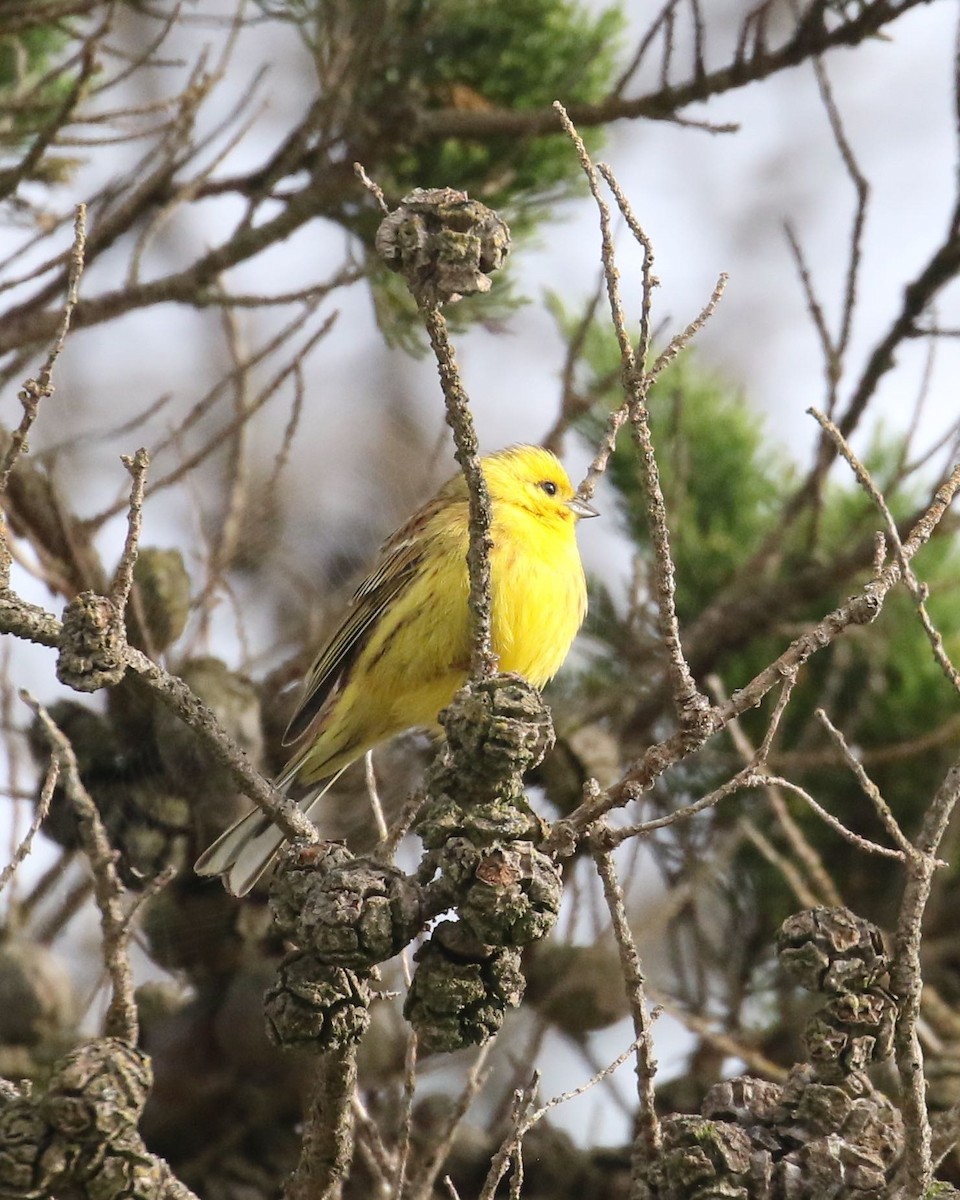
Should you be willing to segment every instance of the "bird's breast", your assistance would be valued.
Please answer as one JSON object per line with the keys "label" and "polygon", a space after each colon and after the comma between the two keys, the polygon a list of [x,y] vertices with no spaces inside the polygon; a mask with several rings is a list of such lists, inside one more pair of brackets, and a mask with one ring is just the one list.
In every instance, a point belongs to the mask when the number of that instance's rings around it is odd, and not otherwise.
{"label": "bird's breast", "polygon": [[516,530],[494,530],[494,546],[491,554],[493,650],[498,655],[500,671],[520,673],[540,688],[559,670],[582,623],[586,610],[586,585],[572,529],[561,529],[555,535],[519,536]]}

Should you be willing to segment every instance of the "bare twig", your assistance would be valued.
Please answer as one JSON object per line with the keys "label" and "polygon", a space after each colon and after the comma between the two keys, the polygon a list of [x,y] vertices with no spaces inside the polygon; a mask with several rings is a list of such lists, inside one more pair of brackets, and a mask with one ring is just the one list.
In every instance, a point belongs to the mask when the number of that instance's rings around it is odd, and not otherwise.
{"label": "bare twig", "polygon": [[421,788],[410,797],[400,810],[389,829],[387,838],[378,844],[374,853],[379,860],[385,862],[392,862],[400,843],[409,831],[419,814],[426,800],[425,792]]}
{"label": "bare twig", "polygon": [[[744,53],[747,33],[740,38],[741,46],[732,59],[711,71],[697,72],[694,66],[689,78],[673,84],[666,76],[670,62],[665,56],[657,88],[639,97],[624,98],[615,91],[597,103],[570,105],[570,118],[584,129],[619,119],[645,117],[656,120],[676,120],[679,112],[689,105],[760,80],[839,45],[855,45],[869,38],[892,20],[919,4],[922,0],[902,0],[894,8],[887,2],[862,4],[848,17],[829,26],[824,21],[817,25],[798,20],[790,35],[773,49],[760,36],[754,37],[751,53]],[[516,139],[556,131],[556,121],[549,109],[451,108],[422,110],[418,115],[418,134],[430,142],[443,137],[483,138],[497,136]],[[674,5],[665,4],[663,22],[669,30],[673,23]],[[735,131],[736,125],[709,126],[711,132]],[[670,35],[664,41],[668,49],[673,46]]]}
{"label": "bare twig", "polygon": [[[697,687],[683,653],[675,604],[675,569],[671,554],[665,507],[656,457],[650,432],[646,398],[658,371],[670,360],[662,355],[651,371],[645,370],[650,342],[650,316],[653,290],[658,283],[652,272],[653,255],[652,246],[608,167],[594,168],[584,144],[561,103],[554,102],[565,131],[573,143],[598,209],[602,242],[601,254],[611,315],[620,350],[622,383],[626,397],[626,406],[640,457],[654,557],[656,595],[661,637],[666,648],[677,713],[684,728],[701,724],[710,703]],[[616,266],[609,210],[600,193],[599,175],[603,175],[642,251],[642,296],[639,347],[635,353],[629,337],[619,289],[619,273]],[[622,408],[612,415],[603,446],[613,446]],[[589,496],[589,482],[580,491]]]}
{"label": "bare twig", "polygon": [[664,350],[659,353],[648,373],[654,378],[666,368],[689,343],[713,315],[724,293],[728,279],[727,273],[721,273],[707,301],[694,318],[678,333],[671,338]]}
{"label": "bare twig", "polygon": [[492,1159],[478,1200],[493,1200],[499,1184],[509,1167],[525,1133],[532,1125],[531,1117],[535,1109],[536,1095],[539,1085],[539,1074],[535,1072],[527,1086],[515,1092],[512,1101],[510,1119],[510,1128]]}
{"label": "bare twig", "polygon": [[[654,1056],[651,1017],[647,1010],[643,975],[640,960],[626,914],[622,892],[610,851],[593,841],[591,850],[601,881],[619,954],[624,983],[633,1021],[637,1059],[636,1067],[639,1108],[637,1120],[639,1128],[633,1146],[632,1178],[636,1187],[645,1167],[659,1152],[662,1140],[660,1125],[655,1106],[655,1081],[657,1065]],[[604,824],[601,820],[598,824],[598,832],[602,832]]]}
{"label": "bare twig", "polygon": [[493,1200],[497,1187],[516,1155],[526,1133],[553,1110],[580,1096],[607,1079],[638,1051],[638,1045],[635,1040],[618,1056],[581,1085],[554,1096],[542,1105],[536,1107],[536,1098],[539,1087],[539,1075],[535,1071],[527,1087],[515,1091],[510,1116],[510,1128],[492,1160],[478,1200]]}
{"label": "bare twig", "polygon": [[670,996],[647,984],[648,997],[667,1014],[674,1018],[705,1043],[714,1047],[726,1057],[742,1059],[750,1070],[766,1078],[785,1083],[789,1073],[787,1069],[773,1061],[743,1038],[717,1030],[710,1018],[688,1010],[679,1005]]}
{"label": "bare twig", "polygon": [[[411,286],[411,291],[422,316],[435,357],[446,408],[446,420],[453,433],[456,459],[462,470],[468,491],[469,519],[469,543],[467,559],[469,578],[469,603],[472,625],[471,654],[471,675],[475,680],[492,676],[496,670],[497,658],[492,649],[491,585],[489,557],[493,545],[491,533],[492,512],[486,483],[480,463],[478,442],[468,397],[463,386],[446,323],[437,300],[427,300]],[[354,163],[355,172],[385,215],[388,209],[382,190],[367,174],[360,163]]]}
{"label": "bare twig", "polygon": [[[782,876],[794,894],[799,904],[805,907],[813,907],[823,903],[839,904],[841,901],[834,886],[830,895],[824,896],[813,891],[807,880],[788,854],[779,852],[771,841],[750,818],[741,816],[738,822],[745,837],[754,847]],[[777,795],[776,789],[769,788],[766,795]],[[782,810],[786,811],[786,806],[781,803]]]}
{"label": "bare twig", "polygon": [[[335,312],[324,319],[319,328],[308,336],[298,351],[294,360],[282,366],[251,399],[247,408],[241,414],[234,414],[230,420],[207,439],[199,448],[183,458],[178,465],[159,478],[154,478],[146,490],[146,495],[150,496],[179,482],[212,454],[221,448],[225,438],[230,436],[273,398],[288,378],[295,375],[306,355],[328,334],[338,318],[339,313]],[[98,524],[121,509],[123,505],[119,504],[91,519],[90,525]],[[185,421],[179,432],[187,426]]]}
{"label": "bare twig", "polygon": [[112,993],[105,1020],[105,1034],[123,1039],[134,1046],[138,1038],[138,1020],[132,972],[127,952],[129,927],[122,901],[124,890],[116,870],[114,854],[96,806],[82,782],[72,745],[43,707],[24,690],[20,695],[39,718],[46,738],[60,765],[65,790],[76,811],[79,837],[93,874],[95,899],[101,918],[103,958],[112,983]]}
{"label": "bare twig", "polygon": [[277,451],[271,471],[265,486],[265,494],[270,495],[275,494],[289,459],[290,454],[302,416],[306,391],[303,374],[302,362],[298,361],[293,375],[294,393],[288,420],[284,429],[280,446]]}
{"label": "bare twig", "polygon": [[121,622],[132,587],[142,525],[142,511],[147,468],[149,464],[149,457],[145,448],[139,448],[133,456],[122,455],[122,461],[132,477],[125,544],[115,574],[110,597],[118,617]]}
{"label": "bare twig", "polygon": [[818,708],[814,714],[829,734],[840,752],[845,762],[860,784],[861,789],[871,802],[888,833],[901,850],[908,854],[912,851],[912,847],[877,786],[869,777],[861,762],[852,753],[841,731],[835,727],[823,709]]}
{"label": "bare twig", "polygon": [[[404,1060],[403,1083],[403,1091],[393,1191],[393,1196],[402,1197],[405,1191],[408,1165],[410,1158],[414,1102],[416,1091],[416,1071],[418,1052],[418,1041],[416,1032],[411,1029],[407,1036]],[[405,981],[409,990],[411,979],[408,958],[404,954]]]}
{"label": "bare twig", "polygon": [[461,1123],[474,1099],[485,1084],[488,1074],[485,1068],[493,1041],[481,1047],[471,1065],[459,1094],[450,1104],[431,1140],[431,1144],[418,1155],[413,1169],[409,1171],[408,1186],[405,1195],[406,1200],[430,1200],[438,1174],[446,1161]]}
{"label": "bare twig", "polygon": [[847,440],[835,424],[814,407],[807,411],[814,417],[854,472],[857,480],[874,502],[883,519],[901,570],[903,580],[914,599],[921,624],[930,642],[935,659],[956,691],[960,694],[960,673],[947,654],[940,634],[933,624],[926,607],[927,591],[926,586],[921,584],[906,559],[897,524],[883,496],[867,469],[854,453]]}
{"label": "bare twig", "polygon": [[892,990],[899,1000],[895,1039],[895,1056],[902,1088],[902,1105],[905,1129],[905,1170],[911,1195],[926,1195],[933,1180],[930,1121],[926,1105],[926,1085],[918,1027],[922,989],[921,942],[922,922],[938,862],[936,855],[960,796],[960,765],[954,764],[947,773],[927,811],[914,849],[907,859],[907,874],[894,941],[894,952],[890,975]]}
{"label": "bare twig", "polygon": [[422,306],[421,311],[436,358],[446,406],[446,418],[453,432],[457,460],[464,474],[469,494],[469,539],[468,562],[470,586],[470,608],[473,624],[471,674],[476,680],[488,677],[495,673],[497,661],[492,649],[491,589],[489,556],[492,545],[491,527],[492,512],[485,480],[480,465],[477,438],[467,396],[461,382],[453,348],[448,338],[446,322],[437,307]]}
{"label": "bare twig", "polygon": [[[744,822],[744,831],[756,847],[778,866],[804,905],[821,903],[840,906],[841,900],[834,882],[824,866],[822,858],[795,820],[777,788],[767,783],[763,788],[763,794],[789,845],[792,854],[802,863],[813,886],[818,894],[817,898],[812,897],[794,862],[784,856],[779,856],[750,822]],[[732,739],[747,764],[758,770],[767,768],[774,738],[797,681],[797,673],[786,673],[766,734],[758,751],[754,748],[739,719],[731,721],[729,727]],[[715,696],[723,702],[727,699],[720,680],[714,675],[709,681]]]}
{"label": "bare twig", "polygon": [[355,1091],[352,1104],[356,1124],[355,1135],[357,1148],[374,1178],[374,1195],[385,1197],[394,1197],[392,1182],[395,1171],[394,1157],[383,1142],[378,1124],[370,1114],[358,1093]]}
{"label": "bare twig", "polygon": [[[889,564],[859,592],[790,644],[786,651],[722,705],[713,710],[711,724],[698,732],[696,745],[692,745],[688,731],[682,730],[664,741],[651,746],[617,783],[606,789],[589,794],[574,812],[554,825],[549,840],[550,849],[561,858],[572,853],[584,831],[604,814],[642,796],[662,773],[707,741],[712,734],[727,725],[729,721],[756,706],[773,686],[831,643],[849,627],[872,622],[881,610],[887,594],[902,578],[902,564],[898,560]],[[903,546],[904,561],[909,562],[930,538],[960,489],[960,467],[959,463],[936,492],[931,503],[917,521]],[[699,811],[699,807],[691,805],[685,811]],[[646,828],[656,827],[657,822],[647,822]]]}
{"label": "bare twig", "polygon": [[4,889],[20,865],[30,853],[33,840],[47,815],[59,775],[59,761],[54,757],[50,761],[39,796],[34,815],[28,830],[17,846],[10,862],[0,872],[0,892]]}
{"label": "bare twig", "polygon": [[819,818],[845,840],[864,852],[903,861],[905,857],[905,851],[883,846],[859,835],[851,830],[815,800],[805,789],[785,778],[772,775],[768,777],[769,783],[791,792],[804,801]]}
{"label": "bare twig", "polygon": [[597,284],[568,340],[561,375],[561,396],[560,411],[553,426],[543,439],[543,444],[556,453],[561,453],[563,438],[572,421],[589,407],[588,401],[576,393],[574,382],[576,368],[584,349],[588,333],[595,318],[605,285],[604,272],[600,271]]}
{"label": "bare twig", "polygon": [[[665,815],[624,827],[613,828],[605,827],[602,833],[592,832],[591,836],[597,842],[611,849],[633,838],[646,836],[656,831],[676,824],[717,805],[728,797],[739,791],[763,786],[768,777],[750,765],[724,783],[695,801],[680,807]],[[599,788],[588,788],[585,792],[584,806],[602,803],[603,795]]]}
{"label": "bare twig", "polygon": [[93,880],[88,876],[76,881],[58,903],[53,912],[35,924],[31,930],[34,940],[41,945],[52,945],[72,919],[84,908],[93,892]]}
{"label": "bare twig", "polygon": [[389,209],[383,191],[380,187],[367,173],[363,167],[358,161],[353,164],[355,173],[362,183],[364,187],[368,190],[375,200],[383,215],[388,215]]}
{"label": "bare twig", "polygon": [[[615,315],[614,323],[621,354],[621,380],[627,390],[626,363],[633,353],[625,328],[619,291],[619,275],[615,260],[610,210],[601,193],[598,173],[576,128],[562,105],[557,101],[554,105],[566,133],[573,144],[597,207],[601,234],[601,265],[610,308]],[[618,432],[629,416],[631,399],[628,393],[621,405],[611,413],[593,461],[577,492],[587,500],[591,497],[598,481],[605,471],[610,456],[614,450]],[[652,260],[648,247],[644,245],[644,293],[656,286],[651,270]]]}
{"label": "bare twig", "polygon": [[364,756],[365,782],[369,801],[376,825],[380,844],[385,843],[389,836],[389,830],[385,819],[377,782],[372,751],[367,751]]}
{"label": "bare twig", "polygon": [[[52,345],[38,375],[25,381],[18,396],[24,411],[19,424],[12,434],[0,464],[0,497],[6,493],[11,473],[21,455],[29,451],[28,434],[38,414],[40,402],[54,394],[53,371],[63,349],[74,311],[78,301],[80,279],[83,271],[86,240],[86,206],[81,204],[76,207],[73,242],[70,253],[66,296],[59,323],[55,330]],[[8,586],[11,561],[7,539],[6,516],[0,511],[0,586]]]}
{"label": "bare twig", "polygon": [[[11,917],[18,925],[25,925],[39,904],[50,894],[63,878],[76,852],[72,850],[64,850],[41,875],[28,894],[19,900]],[[53,759],[51,765],[57,760]]]}
{"label": "bare twig", "polygon": [[126,652],[128,669],[133,670],[146,683],[157,698],[174,712],[198,735],[213,759],[230,772],[240,790],[257,804],[284,833],[287,838],[299,838],[315,843],[320,838],[315,825],[303,813],[297,803],[282,794],[255,769],[244,754],[220,726],[214,715],[177,676],[170,674],[134,647],[128,645]]}
{"label": "bare twig", "polygon": [[[240,343],[240,332],[235,314],[225,310],[221,318],[233,370],[233,409],[237,423],[229,439],[228,487],[218,541],[211,556],[209,588],[215,586],[217,580],[233,562],[243,527],[243,520],[249,493],[249,449],[250,431],[249,408],[249,373],[242,367],[243,356]],[[300,363],[295,359],[295,365],[298,370]],[[297,369],[293,375],[296,383]]]}

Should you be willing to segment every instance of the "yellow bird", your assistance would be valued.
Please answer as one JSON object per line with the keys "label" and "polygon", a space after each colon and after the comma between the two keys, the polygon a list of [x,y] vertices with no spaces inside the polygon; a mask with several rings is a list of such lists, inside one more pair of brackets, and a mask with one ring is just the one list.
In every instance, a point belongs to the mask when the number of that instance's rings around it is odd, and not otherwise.
{"label": "yellow bird", "polygon": [[[308,817],[341,771],[375,745],[415,726],[436,726],[438,714],[470,676],[471,630],[468,603],[468,493],[463,475],[458,473],[385,543],[372,573],[361,583],[341,624],[316,658],[304,683],[283,743],[297,746],[277,780],[278,787],[324,784],[299,802]],[[520,673],[539,689],[559,670],[586,615],[586,584],[574,534],[578,518],[598,515],[591,505],[577,497],[564,468],[553,454],[540,446],[516,445],[481,460],[492,508],[491,591],[492,646],[501,671]],[[285,836],[258,808],[232,826],[204,852],[194,868],[201,875],[223,875],[226,888],[235,895],[246,895],[270,865]]]}

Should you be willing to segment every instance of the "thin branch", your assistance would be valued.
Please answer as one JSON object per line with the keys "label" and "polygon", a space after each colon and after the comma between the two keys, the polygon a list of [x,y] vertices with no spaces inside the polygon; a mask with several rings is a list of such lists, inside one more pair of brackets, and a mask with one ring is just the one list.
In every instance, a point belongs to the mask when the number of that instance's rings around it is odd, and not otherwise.
{"label": "thin branch", "polygon": [[[616,267],[610,210],[601,193],[598,173],[576,128],[562,105],[557,100],[554,105],[566,133],[573,145],[597,207],[601,234],[601,266],[621,356],[621,379],[627,394],[622,404],[610,414],[605,431],[593,460],[578,490],[582,497],[589,500],[614,451],[618,432],[628,418],[630,411],[630,397],[626,376],[626,363],[633,358],[632,346],[626,333],[619,290],[619,273]],[[645,292],[655,286],[649,249],[644,246],[643,279]]]}
{"label": "thin branch", "polygon": [[800,798],[826,824],[841,837],[865,853],[877,855],[905,862],[906,855],[904,851],[883,846],[857,834],[844,825],[841,821],[816,801],[806,790],[789,780],[775,775],[768,776],[769,783],[791,792]]}
{"label": "thin branch", "polygon": [[474,679],[488,678],[496,672],[497,659],[492,648],[491,582],[489,556],[493,544],[491,532],[492,512],[487,486],[480,466],[478,443],[468,398],[461,382],[453,348],[448,338],[446,322],[437,307],[420,306],[436,361],[446,405],[446,419],[453,432],[457,459],[466,480],[469,499],[469,539],[468,564],[470,587],[469,601],[472,620],[471,675]]}
{"label": "thin branch", "polygon": [[833,740],[845,762],[857,780],[862,790],[871,802],[890,836],[901,849],[908,854],[912,851],[912,847],[876,784],[871,780],[863,766],[850,749],[841,731],[835,727],[823,709],[817,708],[814,714]]}
{"label": "thin branch", "polygon": [[498,1185],[515,1157],[527,1132],[554,1109],[579,1097],[608,1078],[638,1051],[637,1042],[633,1042],[618,1056],[581,1085],[554,1096],[543,1105],[536,1107],[536,1097],[539,1086],[539,1074],[535,1071],[530,1082],[526,1087],[515,1092],[511,1109],[510,1128],[493,1158],[478,1200],[494,1200]]}
{"label": "thin branch", "polygon": [[[800,902],[806,905],[821,903],[838,906],[842,903],[835,884],[824,866],[822,858],[794,819],[778,789],[768,783],[761,788],[768,804],[788,843],[791,852],[803,865],[818,897],[809,897],[808,886],[794,863],[783,856],[777,856],[777,865],[800,898],[801,892],[808,897]],[[754,748],[739,719],[731,721],[729,727],[732,740],[747,764],[758,770],[767,769],[774,738],[797,681],[797,674],[786,674],[767,731],[759,750]],[[748,822],[744,822],[744,831],[753,844],[772,862],[776,853],[760,832]],[[728,699],[720,681],[715,675],[708,681],[715,696],[722,701]]]}
{"label": "thin branch", "polygon": [[[651,1017],[647,1010],[644,988],[644,980],[640,960],[626,914],[623,896],[611,854],[597,842],[591,842],[591,850],[602,885],[618,950],[624,983],[633,1021],[637,1059],[636,1067],[639,1109],[637,1118],[638,1134],[633,1143],[632,1177],[635,1187],[645,1168],[661,1152],[662,1136],[655,1105],[655,1082],[657,1066],[654,1054]],[[598,822],[598,832],[602,834],[605,824]]]}
{"label": "thin branch", "polygon": [[807,411],[814,417],[853,471],[858,482],[874,502],[883,518],[899,564],[903,579],[915,602],[920,621],[930,643],[936,661],[955,690],[960,694],[960,673],[947,654],[940,634],[933,624],[926,607],[927,589],[925,585],[921,585],[905,557],[903,548],[896,522],[882,494],[867,469],[854,453],[847,440],[835,424],[814,407]]}
{"label": "thin branch", "polygon": [[511,1161],[525,1133],[532,1123],[530,1118],[535,1109],[535,1098],[539,1083],[539,1074],[534,1072],[530,1082],[525,1088],[517,1090],[514,1094],[512,1103],[510,1128],[492,1159],[478,1200],[494,1200],[498,1186],[509,1167]]}
{"label": "thin branch", "polygon": [[[195,306],[210,302],[209,290],[217,278],[230,268],[248,260],[291,235],[308,221],[314,220],[339,200],[346,186],[345,165],[325,164],[323,171],[312,178],[298,191],[285,196],[283,205],[278,214],[252,227],[238,226],[225,240],[182,270],[126,288],[116,289],[78,303],[73,318],[74,327],[89,327],[143,307],[160,303],[185,303]],[[9,311],[0,330],[0,353],[42,341],[51,334],[56,324],[55,314],[39,307],[49,288],[45,288],[40,297],[32,297]],[[168,183],[176,164],[170,164],[151,185],[158,192]],[[124,222],[129,224],[147,201],[140,196],[132,214],[124,213]]]}
{"label": "thin branch", "polygon": [[705,1043],[719,1050],[726,1057],[742,1059],[750,1070],[766,1078],[779,1082],[785,1082],[789,1074],[785,1068],[770,1059],[758,1049],[734,1035],[717,1030],[708,1017],[688,1010],[676,1003],[674,999],[647,984],[648,995],[662,1010],[683,1025]]}
{"label": "thin branch", "polygon": [[[790,38],[774,51],[758,43],[753,54],[736,56],[732,62],[673,86],[663,80],[659,89],[641,97],[625,99],[614,94],[595,104],[585,103],[569,106],[570,119],[584,129],[623,119],[674,120],[679,109],[757,81],[823,53],[836,46],[857,45],[924,0],[902,0],[894,9],[889,3],[860,5],[856,13],[832,27],[798,22]],[[451,137],[482,139],[499,136],[515,138],[556,132],[556,121],[549,109],[508,110],[491,107],[480,109],[449,108],[424,110],[417,114],[417,138],[431,142]],[[710,127],[713,132],[736,130],[736,125]]]}
{"label": "thin branch", "polygon": [[[54,890],[64,877],[76,852],[72,850],[63,850],[51,865],[45,870],[27,895],[19,900],[12,918],[20,926],[24,926],[38,905]],[[51,766],[56,761],[52,759]],[[56,768],[59,772],[59,763]]]}
{"label": "thin branch", "polygon": [[[179,482],[188,474],[223,446],[224,441],[270,401],[287,378],[296,373],[305,357],[321,339],[327,335],[338,318],[338,312],[334,312],[323,321],[319,328],[309,335],[302,346],[297,350],[295,359],[281,367],[264,385],[243,413],[234,415],[196,450],[185,457],[165,474],[152,479],[144,494],[149,497]],[[223,387],[236,376],[233,370],[226,374],[178,427],[177,433],[182,435],[186,429],[203,415]],[[118,501],[84,523],[92,530],[124,509],[126,501]],[[261,359],[266,352],[294,330],[288,327],[243,365],[247,368]],[[171,438],[153,449],[154,457],[162,449],[166,449],[175,439]],[[298,327],[311,314],[307,311],[292,323]]]}
{"label": "thin branch", "polygon": [[16,848],[10,862],[0,872],[0,893],[14,876],[19,866],[29,855],[34,837],[40,828],[48,813],[59,775],[59,762],[55,757],[50,760],[30,827]]}
{"label": "thin branch", "polygon": [[561,453],[563,437],[573,420],[589,408],[589,403],[584,397],[577,395],[574,384],[576,368],[583,352],[587,336],[595,318],[604,289],[604,275],[601,270],[595,289],[585,305],[584,310],[568,341],[561,376],[561,398],[560,411],[553,426],[543,439],[543,444],[556,453]]}
{"label": "thin branch", "polygon": [[672,337],[665,348],[656,358],[649,373],[655,379],[677,356],[703,327],[713,315],[724,293],[729,276],[722,272],[718,277],[710,297],[695,317],[677,334]]}
{"label": "thin branch", "polygon": [[[782,876],[802,907],[814,907],[821,903],[840,904],[840,898],[833,887],[831,896],[824,896],[813,891],[803,874],[797,867],[788,854],[779,852],[771,841],[758,827],[753,821],[746,817],[740,817],[739,824],[745,837],[754,847]],[[770,788],[767,794],[777,794],[775,789]],[[787,806],[781,805],[785,811]]]}
{"label": "thin branch", "polygon": [[[649,748],[614,785],[591,792],[574,812],[554,824],[548,842],[550,850],[560,858],[572,854],[586,829],[607,812],[640,798],[667,769],[699,747],[734,718],[756,706],[773,686],[830,644],[851,626],[869,624],[877,617],[889,592],[903,578],[900,559],[889,564],[860,591],[791,643],[787,649],[725,704],[712,709],[710,725],[698,731],[696,742],[692,744],[688,731],[683,730]],[[931,537],[960,489],[960,467],[959,463],[937,490],[929,506],[917,521],[903,546],[903,560],[908,563]]]}
{"label": "thin branch", "polygon": [[367,1167],[375,1179],[374,1195],[389,1197],[393,1196],[392,1179],[394,1168],[393,1156],[383,1141],[378,1124],[370,1114],[359,1094],[355,1091],[352,1104],[356,1127],[355,1134],[357,1150],[362,1154]]}
{"label": "thin branch", "polygon": [[907,860],[907,876],[894,939],[894,953],[890,974],[892,991],[899,1001],[894,1043],[896,1061],[902,1088],[901,1099],[905,1131],[904,1165],[911,1196],[926,1196],[933,1179],[930,1120],[927,1110],[923,1054],[918,1031],[922,990],[921,938],[923,917],[930,894],[934,872],[939,864],[936,855],[960,796],[960,765],[954,764],[947,773],[926,813],[916,847]]}
{"label": "thin branch", "polygon": [[[98,67],[97,43],[106,31],[107,25],[106,20],[97,32],[90,35],[85,39],[80,54],[80,67],[56,110],[47,118],[27,151],[15,167],[0,170],[0,197],[5,201],[14,196],[22,183],[29,179],[45,153],[55,141],[57,145],[64,145],[63,131],[69,123],[77,104]],[[59,70],[58,84],[65,80],[66,68]],[[5,18],[3,31],[5,39],[11,36]],[[35,91],[40,92],[45,83],[39,80]]]}
{"label": "thin branch", "polygon": [[93,880],[88,876],[76,881],[58,903],[54,911],[37,923],[32,930],[33,939],[40,945],[51,945],[60,935],[69,923],[87,904],[93,892]]}
{"label": "thin branch", "polygon": [[[410,1159],[417,1077],[418,1040],[416,1032],[411,1029],[407,1035],[404,1059],[402,1104],[401,1108],[395,1174],[393,1184],[393,1195],[399,1197],[403,1195],[406,1188],[407,1170]],[[403,959],[405,981],[408,991],[411,983],[411,976],[408,956],[405,949]]]}
{"label": "thin branch", "polygon": [[[750,765],[724,783],[695,801],[682,806],[663,816],[650,819],[630,826],[615,828],[605,827],[602,835],[592,830],[590,837],[611,850],[626,841],[638,837],[644,837],[654,832],[690,818],[709,808],[714,807],[738,791],[765,786],[767,776]],[[592,787],[585,787],[585,800],[581,808],[603,804],[603,794],[597,786]]]}
{"label": "thin branch", "polygon": [[860,168],[843,126],[843,122],[821,56],[813,56],[812,63],[821,97],[827,114],[834,140],[847,173],[856,191],[856,207],[850,237],[850,250],[846,273],[840,329],[834,347],[838,370],[850,340],[853,316],[856,308],[857,290],[862,254],[862,244],[870,193],[869,183]]}
{"label": "thin branch", "polygon": [[[303,813],[297,803],[281,793],[254,768],[244,753],[225,732],[211,711],[180,678],[169,673],[136,648],[126,646],[127,668],[133,670],[163,704],[169,708],[196,733],[214,760],[229,771],[240,791],[254,801],[283,832],[288,839],[304,839],[313,844],[320,840],[316,826]],[[0,628],[2,628],[2,604],[0,604]]]}
{"label": "thin branch", "polygon": [[122,455],[121,460],[131,475],[132,479],[129,503],[126,538],[109,596],[121,622],[132,588],[142,526],[142,512],[147,469],[149,464],[149,457],[145,448],[139,448],[133,456]]}
{"label": "thin branch", "polygon": [[105,1034],[123,1039],[130,1045],[136,1045],[138,1038],[138,1020],[132,971],[127,951],[130,930],[122,901],[124,890],[115,867],[115,853],[110,843],[96,806],[82,782],[73,747],[42,705],[22,690],[20,696],[39,718],[46,738],[60,765],[65,790],[76,811],[79,837],[93,874],[95,900],[101,916],[103,958],[113,987],[104,1027]]}
{"label": "thin branch", "polygon": [[[6,493],[11,473],[20,456],[29,451],[28,434],[38,414],[40,402],[54,394],[53,371],[63,349],[78,300],[80,279],[83,271],[86,239],[86,206],[81,204],[76,207],[73,242],[70,252],[66,296],[59,323],[55,331],[52,345],[38,375],[26,380],[18,396],[24,410],[20,423],[12,434],[0,464],[0,497]],[[11,556],[7,545],[6,518],[0,513],[0,586],[8,586]]]}
{"label": "thin branch", "polygon": [[379,792],[372,751],[368,750],[364,755],[364,770],[367,795],[378,834],[378,839],[381,844],[386,842],[389,836],[389,830],[385,818],[382,803]]}
{"label": "thin branch", "polygon": [[385,198],[384,193],[380,186],[368,175],[361,163],[354,162],[354,170],[363,185],[375,200],[381,212],[384,216],[388,215],[390,210]]}
{"label": "thin branch", "polygon": [[410,1171],[405,1200],[429,1200],[433,1194],[437,1177],[449,1154],[462,1121],[475,1098],[486,1082],[488,1075],[485,1065],[494,1042],[490,1041],[481,1047],[469,1069],[465,1082],[456,1099],[450,1103],[433,1135],[431,1144],[418,1155],[414,1169]]}
{"label": "thin branch", "polygon": [[[666,648],[677,714],[684,728],[701,724],[710,702],[700,693],[684,656],[675,606],[675,568],[671,554],[665,507],[656,457],[650,433],[646,397],[659,369],[656,363],[652,371],[645,370],[649,348],[652,293],[658,282],[652,272],[653,248],[608,166],[594,168],[584,144],[561,103],[554,103],[565,131],[573,143],[598,209],[602,241],[601,255],[611,315],[620,350],[622,383],[626,398],[626,406],[640,456],[651,542],[654,552],[655,586],[661,637]],[[606,180],[629,227],[642,250],[642,293],[639,347],[635,354],[629,337],[619,289],[619,273],[616,266],[609,210],[600,193],[599,175]],[[580,488],[583,494],[589,495],[589,488]]]}

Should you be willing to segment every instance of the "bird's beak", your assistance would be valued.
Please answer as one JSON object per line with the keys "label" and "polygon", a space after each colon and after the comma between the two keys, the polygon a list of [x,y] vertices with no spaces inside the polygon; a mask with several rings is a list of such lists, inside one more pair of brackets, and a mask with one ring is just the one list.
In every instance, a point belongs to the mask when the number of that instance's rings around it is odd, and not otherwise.
{"label": "bird's beak", "polygon": [[566,502],[571,511],[579,518],[596,517],[600,515],[599,511],[586,500],[578,496],[575,496]]}

